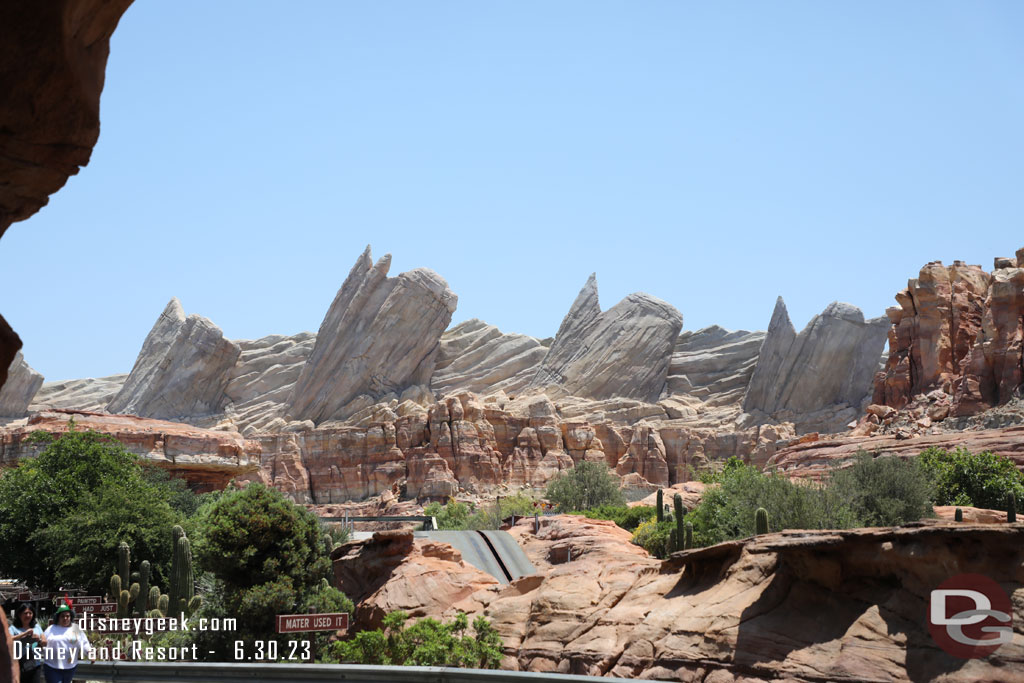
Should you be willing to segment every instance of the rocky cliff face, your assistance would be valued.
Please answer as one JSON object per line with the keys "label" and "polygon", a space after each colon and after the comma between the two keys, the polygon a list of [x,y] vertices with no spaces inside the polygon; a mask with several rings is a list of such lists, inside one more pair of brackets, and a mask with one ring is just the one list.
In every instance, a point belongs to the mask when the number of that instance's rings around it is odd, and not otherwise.
{"label": "rocky cliff face", "polygon": [[372,403],[390,395],[396,397],[409,387],[429,384],[441,336],[451,320],[458,299],[434,271],[419,269],[389,279],[390,254],[373,265],[368,247],[352,269],[323,320],[311,355],[304,365],[290,397],[288,412],[293,419],[320,422],[345,418],[365,407],[365,402],[356,402],[357,397],[364,396]]}
{"label": "rocky cliff face", "polygon": [[552,397],[573,396],[600,400],[617,397],[656,402],[664,392],[673,345],[682,325],[682,315],[670,305],[652,296],[641,293],[630,295],[607,311],[601,313],[598,301],[596,278],[592,275],[583,288],[564,320],[530,386],[545,391]]}
{"label": "rocky cliff face", "polygon": [[173,420],[186,420],[190,418],[215,414],[223,408],[224,391],[240,352],[238,345],[224,338],[220,329],[209,320],[194,314],[186,317],[180,302],[175,298],[170,301],[145,340],[135,364],[121,389],[107,407],[108,413],[127,414]]}
{"label": "rocky cliff face", "polygon": [[859,417],[871,396],[872,380],[877,369],[888,325],[884,317],[865,321],[860,310],[848,304],[832,303],[798,334],[790,321],[784,302],[780,296],[775,309],[743,402],[743,410],[756,416],[770,416],[776,420],[794,422],[801,431],[840,431],[848,421]]}
{"label": "rocky cliff face", "polygon": [[[1024,531],[1020,526],[931,523],[901,527],[839,531],[786,531],[679,553],[667,562],[657,561],[629,542],[630,534],[609,523],[562,515],[542,519],[539,533],[527,519],[510,530],[539,571],[504,586],[491,585],[480,572],[468,571],[454,550],[430,547],[399,532],[368,542],[340,547],[334,554],[336,574],[359,600],[355,617],[357,624],[373,625],[381,615],[399,608],[419,617],[447,618],[459,611],[490,618],[503,638],[506,669],[680,681],[838,681],[1003,680],[1024,665],[1024,647],[1018,642],[1004,645],[990,658],[963,661],[944,654],[927,633],[929,592],[956,573],[983,573],[1013,592],[1014,619],[1024,617],[1020,602]],[[451,569],[440,591],[432,578]],[[376,576],[374,585],[367,585],[363,575]]]}
{"label": "rocky cliff face", "polygon": [[521,334],[503,333],[496,327],[474,318],[448,330],[441,337],[439,350],[430,384],[432,390],[442,396],[460,391],[487,394],[502,391],[511,395],[517,394],[529,384],[549,350],[539,340]]}
{"label": "rocky cliff face", "polygon": [[7,370],[7,381],[0,388],[0,417],[21,417],[26,411],[30,402],[43,384],[43,376],[32,369],[25,361],[20,351],[15,357]]}
{"label": "rocky cliff face", "polygon": [[328,427],[252,436],[261,444],[262,461],[258,479],[281,490],[299,502],[325,504],[364,499],[404,483],[409,497],[444,499],[463,490],[482,494],[507,486],[543,487],[555,476],[583,460],[602,462],[620,476],[626,489],[641,498],[659,487],[687,481],[693,470],[734,455],[762,465],[795,437],[791,425],[757,426],[725,433],[712,428],[694,428],[679,420],[671,420],[662,410],[660,419],[645,419],[632,425],[609,421],[591,422],[587,416],[566,417],[566,411],[542,395],[522,397],[513,401],[463,392],[423,407],[410,402],[400,405],[399,413],[365,426]]}
{"label": "rocky cliff face", "polygon": [[907,288],[896,295],[899,306],[886,310],[890,321],[888,362],[875,381],[874,403],[901,409],[924,394],[938,390],[950,397],[950,415],[967,416],[1007,402],[1019,394],[1024,380],[1024,248],[1013,258],[996,258],[991,275],[976,266],[957,261],[947,268],[940,262],[927,263],[921,270],[918,278],[910,280]]}
{"label": "rocky cliff face", "polygon": [[97,431],[112,436],[130,451],[154,464],[169,468],[201,490],[222,489],[232,478],[240,478],[258,471],[260,460],[259,442],[247,441],[236,432],[205,430],[178,423],[127,416],[119,416],[88,412],[55,410],[37,413],[24,424],[0,428],[0,468],[14,465],[20,458],[38,455],[44,446],[36,442],[25,441],[34,431],[43,431],[56,436],[67,432],[73,419],[76,429]]}

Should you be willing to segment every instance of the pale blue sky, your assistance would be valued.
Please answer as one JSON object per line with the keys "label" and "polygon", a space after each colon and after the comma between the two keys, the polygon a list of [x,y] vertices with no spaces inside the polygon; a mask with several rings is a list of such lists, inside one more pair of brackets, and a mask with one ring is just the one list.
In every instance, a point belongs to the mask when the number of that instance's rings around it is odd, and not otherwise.
{"label": "pale blue sky", "polygon": [[961,259],[984,266],[1024,245],[1024,5],[1014,2],[499,2],[136,1],[114,35],[101,109],[102,131],[90,164],[29,221],[13,225],[0,242],[6,285],[0,289],[0,309],[24,338],[27,361],[52,380],[127,372],[153,322],[172,295],[237,339],[314,330],[362,247],[394,255],[392,274],[424,265],[442,274],[460,299],[453,323],[476,316],[509,331],[551,336],[589,273],[596,270],[603,308],[634,291],[646,291],[677,306],[690,330],[716,323],[729,328],[765,329],[777,295],[783,295],[798,329],[832,300],[848,301],[876,317],[926,261]]}

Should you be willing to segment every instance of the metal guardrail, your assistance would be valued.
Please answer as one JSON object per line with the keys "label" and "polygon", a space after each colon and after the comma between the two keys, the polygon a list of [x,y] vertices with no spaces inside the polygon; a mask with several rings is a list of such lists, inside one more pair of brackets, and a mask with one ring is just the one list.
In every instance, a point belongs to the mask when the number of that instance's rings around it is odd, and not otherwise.
{"label": "metal guardrail", "polygon": [[436,518],[432,516],[355,516],[333,517],[320,517],[321,522],[336,523],[369,522],[420,522],[424,523],[424,530],[429,525],[431,529],[437,529],[437,525]]}
{"label": "metal guardrail", "polygon": [[278,663],[251,664],[247,663],[144,663],[118,661],[114,662],[82,662],[75,673],[75,680],[112,681],[131,681],[137,683],[166,683],[174,681],[225,683],[259,679],[265,681],[288,681],[296,683],[312,683],[344,681],[351,683],[537,683],[545,682],[560,683],[632,682],[632,679],[591,677],[576,675],[437,667],[343,665]]}

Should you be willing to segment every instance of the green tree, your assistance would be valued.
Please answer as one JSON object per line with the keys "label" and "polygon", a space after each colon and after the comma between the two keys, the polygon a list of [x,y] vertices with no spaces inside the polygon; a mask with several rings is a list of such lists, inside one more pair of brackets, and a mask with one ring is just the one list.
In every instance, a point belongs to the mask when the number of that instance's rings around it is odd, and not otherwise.
{"label": "green tree", "polygon": [[321,588],[321,581],[328,576],[330,567],[328,552],[319,521],[311,512],[287,499],[278,491],[259,484],[251,484],[243,489],[226,491],[215,500],[201,507],[196,525],[194,556],[202,569],[211,573],[217,582],[211,596],[205,597],[199,616],[233,617],[238,620],[239,630],[234,632],[199,632],[196,637],[202,652],[213,650],[216,658],[230,658],[229,639],[277,639],[275,618],[277,614],[298,613],[327,606],[351,608],[351,604],[340,592]]}
{"label": "green tree", "polygon": [[79,586],[103,594],[115,567],[119,542],[128,541],[137,557],[151,560],[155,582],[164,580],[172,551],[166,541],[169,528],[180,520],[181,515],[169,505],[167,491],[145,480],[138,458],[110,436],[91,431],[76,431],[72,422],[69,431],[57,438],[40,431],[29,438],[46,445],[37,457],[24,459],[0,476],[0,543],[6,550],[0,554],[0,575],[23,579],[42,589],[55,589],[62,585]]}
{"label": "green tree", "polygon": [[459,613],[451,622],[443,623],[431,618],[422,619],[406,629],[407,614],[398,610],[384,617],[382,629],[362,631],[349,640],[333,643],[323,660],[327,661],[366,664],[458,667],[496,669],[500,663],[502,642],[496,630],[484,616],[478,616],[473,623],[474,636],[467,634],[468,620],[464,613]]}
{"label": "green tree", "polygon": [[547,488],[546,497],[558,506],[561,512],[570,512],[599,507],[603,505],[625,505],[625,499],[618,487],[618,483],[604,463],[595,463],[582,460],[576,467],[552,481]]}
{"label": "green tree", "polygon": [[932,446],[921,453],[918,460],[935,484],[935,504],[967,506],[1001,510],[1005,509],[1007,496],[1012,493],[1020,501],[1024,495],[1024,476],[1010,459],[987,451],[974,455],[964,447],[950,451]]}

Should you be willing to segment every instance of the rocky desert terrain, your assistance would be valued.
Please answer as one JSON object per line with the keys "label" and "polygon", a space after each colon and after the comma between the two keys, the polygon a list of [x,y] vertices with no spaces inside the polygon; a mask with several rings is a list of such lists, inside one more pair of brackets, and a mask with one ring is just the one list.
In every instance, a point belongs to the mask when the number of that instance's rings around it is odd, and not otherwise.
{"label": "rocky desert terrain", "polygon": [[[38,451],[24,438],[33,431],[65,432],[71,423],[111,434],[133,451],[203,489],[260,480],[327,515],[365,511],[411,512],[427,501],[540,487],[583,460],[607,463],[633,500],[665,488],[699,499],[693,473],[733,456],[807,480],[848,462],[859,449],[907,458],[932,445],[994,451],[1024,465],[1024,250],[995,258],[992,266],[927,262],[882,317],[867,318],[851,304],[832,303],[797,332],[782,299],[765,316],[766,330],[687,329],[677,307],[641,292],[602,308],[596,275],[588,279],[551,338],[537,339],[472,319],[453,324],[459,300],[441,275],[425,268],[390,276],[390,255],[374,261],[369,246],[352,267],[316,331],[289,331],[255,340],[227,340],[216,324],[172,299],[157,317],[132,367],[114,376],[48,382],[27,363],[16,332],[0,316],[0,468]],[[392,608],[423,616],[447,616],[458,610],[490,616],[504,638],[506,668],[716,683],[770,680],[819,681],[1024,680],[1022,530],[991,511],[968,511],[964,523],[952,524],[948,508],[936,520],[894,528],[781,532],[676,553],[664,561],[651,558],[612,523],[560,515],[514,525],[510,531],[538,571],[503,585],[465,562],[452,546],[398,529],[335,549],[335,581],[358,602],[356,623],[370,627]],[[111,35],[131,1],[70,0],[46,3],[10,3],[0,10],[1,90],[33,94],[0,102],[0,232],[37,212],[88,160],[99,133],[99,105]],[[925,627],[929,591],[952,574],[983,573],[1011,594],[1016,640],[985,659],[952,659],[931,640]],[[2,650],[0,680],[9,680],[9,650]]]}

